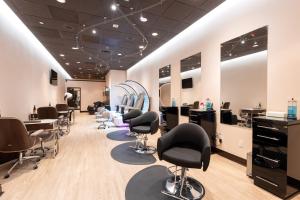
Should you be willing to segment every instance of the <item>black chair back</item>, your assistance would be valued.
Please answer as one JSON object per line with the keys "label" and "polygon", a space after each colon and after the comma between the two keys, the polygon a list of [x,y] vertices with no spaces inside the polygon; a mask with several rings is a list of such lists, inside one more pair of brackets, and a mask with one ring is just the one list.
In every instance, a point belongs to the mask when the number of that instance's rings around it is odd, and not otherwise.
{"label": "black chair back", "polygon": [[56,108],[54,107],[49,106],[47,107],[40,107],[37,109],[38,119],[56,119],[58,118],[58,114]]}

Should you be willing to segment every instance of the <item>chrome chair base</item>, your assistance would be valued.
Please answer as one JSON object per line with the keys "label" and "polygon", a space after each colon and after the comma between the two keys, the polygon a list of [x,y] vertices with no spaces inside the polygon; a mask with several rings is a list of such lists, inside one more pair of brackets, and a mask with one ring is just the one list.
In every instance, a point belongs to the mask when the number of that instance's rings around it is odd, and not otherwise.
{"label": "chrome chair base", "polygon": [[13,165],[8,171],[4,177],[5,179],[9,178],[11,173],[16,166],[18,165],[22,165],[25,160],[34,160],[33,162],[34,164],[33,169],[37,169],[38,168],[37,163],[38,162],[40,161],[40,156],[26,156],[22,155],[25,153],[20,153],[18,159],[14,160],[14,164]]}
{"label": "chrome chair base", "polygon": [[160,192],[165,195],[181,200],[199,200],[203,198],[205,194],[205,190],[202,184],[198,181],[190,177],[186,176],[186,168],[182,168],[182,171],[181,176],[172,176],[167,179],[165,183],[165,188]]}
{"label": "chrome chair base", "polygon": [[137,135],[137,133],[129,131],[130,132],[126,133],[127,136],[132,137],[136,137]]}
{"label": "chrome chair base", "polygon": [[149,146],[147,144],[148,139],[147,134],[136,134],[137,139],[135,145],[136,146],[130,146],[130,148],[134,149],[135,152],[141,154],[153,154],[157,152],[157,149],[155,147]]}

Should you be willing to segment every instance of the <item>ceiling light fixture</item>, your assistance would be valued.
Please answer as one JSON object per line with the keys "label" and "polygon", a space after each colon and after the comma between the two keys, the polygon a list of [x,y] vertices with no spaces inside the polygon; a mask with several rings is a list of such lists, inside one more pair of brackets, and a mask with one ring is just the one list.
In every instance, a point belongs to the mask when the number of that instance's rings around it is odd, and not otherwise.
{"label": "ceiling light fixture", "polygon": [[245,44],[245,40],[243,38],[241,41],[241,44]]}
{"label": "ceiling light fixture", "polygon": [[259,46],[257,42],[258,41],[255,41],[252,47],[255,48]]}
{"label": "ceiling light fixture", "polygon": [[141,15],[139,19],[140,19],[141,22],[147,22],[149,20],[147,18],[142,15]]}
{"label": "ceiling light fixture", "polygon": [[60,57],[64,57],[65,55],[64,54],[60,54]]}
{"label": "ceiling light fixture", "polygon": [[120,27],[119,26],[118,24],[113,24],[113,26],[112,27],[116,29]]}
{"label": "ceiling light fixture", "polygon": [[123,66],[120,66],[120,68],[123,68]]}
{"label": "ceiling light fixture", "polygon": [[67,62],[68,63],[64,63],[68,66],[71,64]]}
{"label": "ceiling light fixture", "polygon": [[80,61],[75,62],[78,64],[80,64]]}
{"label": "ceiling light fixture", "polygon": [[39,24],[44,25],[44,22],[40,21]]}
{"label": "ceiling light fixture", "polygon": [[72,47],[73,50],[78,50],[80,48],[73,46],[75,47]]}
{"label": "ceiling light fixture", "polygon": [[155,37],[159,35],[158,34],[157,32],[153,32],[152,35],[153,36]]}
{"label": "ceiling light fixture", "polygon": [[92,32],[94,35],[98,32],[94,29],[93,28]]}
{"label": "ceiling light fixture", "polygon": [[92,60],[92,58],[90,57],[87,59]]}
{"label": "ceiling light fixture", "polygon": [[66,3],[66,0],[56,0],[57,2],[62,3]]}
{"label": "ceiling light fixture", "polygon": [[141,45],[140,44],[139,49],[144,49],[144,47],[145,46]]}
{"label": "ceiling light fixture", "polygon": [[117,4],[114,3],[111,5],[111,9],[112,11],[116,11],[117,9]]}
{"label": "ceiling light fixture", "polygon": [[116,55],[121,56],[122,56],[122,53],[119,53]]}

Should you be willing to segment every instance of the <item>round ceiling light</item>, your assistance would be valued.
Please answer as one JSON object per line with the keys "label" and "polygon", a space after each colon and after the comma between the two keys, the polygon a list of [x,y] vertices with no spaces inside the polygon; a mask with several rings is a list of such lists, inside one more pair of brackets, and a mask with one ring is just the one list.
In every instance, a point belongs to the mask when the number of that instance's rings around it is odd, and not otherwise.
{"label": "round ceiling light", "polygon": [[140,44],[139,49],[144,49],[144,47],[145,46],[141,45]]}
{"label": "round ceiling light", "polygon": [[155,37],[159,35],[158,34],[157,32],[153,32],[152,35],[153,36]]}
{"label": "round ceiling light", "polygon": [[56,0],[57,2],[62,3],[66,3],[66,0]]}
{"label": "round ceiling light", "polygon": [[111,9],[112,11],[116,11],[117,9],[117,4],[114,3],[111,5]]}
{"label": "round ceiling light", "polygon": [[142,15],[140,17],[140,21],[143,22],[147,22],[149,20],[147,18]]}
{"label": "round ceiling light", "polygon": [[60,57],[64,57],[65,55],[64,54],[60,54]]}
{"label": "round ceiling light", "polygon": [[92,32],[94,35],[98,32],[94,29],[93,28]]}
{"label": "round ceiling light", "polygon": [[44,22],[40,21],[39,24],[44,25]]}

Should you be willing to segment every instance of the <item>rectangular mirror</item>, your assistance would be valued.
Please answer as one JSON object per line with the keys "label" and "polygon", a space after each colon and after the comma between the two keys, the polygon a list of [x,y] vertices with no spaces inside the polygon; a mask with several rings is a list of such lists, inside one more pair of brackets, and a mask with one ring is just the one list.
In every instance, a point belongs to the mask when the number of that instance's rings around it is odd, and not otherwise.
{"label": "rectangular mirror", "polygon": [[221,123],[232,125],[237,125],[243,127],[252,127],[252,117],[265,114],[267,103],[267,54],[268,32],[268,27],[265,26],[228,41],[221,44],[221,113]]}
{"label": "rectangular mirror", "polygon": [[199,104],[200,98],[201,97],[200,93],[201,71],[201,53],[197,53],[197,54],[191,56],[187,58],[181,60],[180,65],[181,87],[181,116],[188,116],[189,114],[189,110],[192,109],[197,109],[199,108]]}
{"label": "rectangular mirror", "polygon": [[159,69],[159,105],[160,107],[165,106],[171,106],[171,65],[168,65]]}

